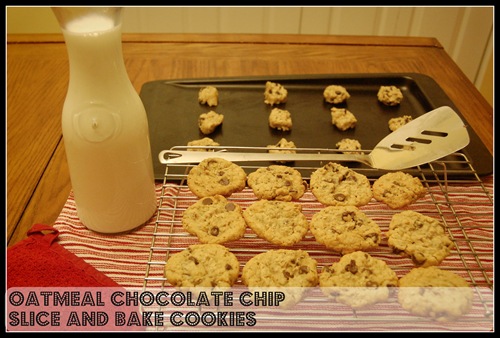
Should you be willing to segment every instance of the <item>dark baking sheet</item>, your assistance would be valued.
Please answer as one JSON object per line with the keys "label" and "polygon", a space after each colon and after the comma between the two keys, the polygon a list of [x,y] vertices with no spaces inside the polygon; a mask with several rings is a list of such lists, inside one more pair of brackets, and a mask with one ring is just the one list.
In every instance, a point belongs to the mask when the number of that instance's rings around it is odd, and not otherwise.
{"label": "dark baking sheet", "polygon": [[[382,139],[389,134],[388,123],[389,119],[397,116],[410,115],[415,118],[435,108],[446,105],[451,107],[459,114],[458,109],[435,81],[426,75],[415,73],[386,73],[382,74],[338,74],[228,78],[214,78],[147,81],[142,87],[140,94],[148,116],[151,146],[154,163],[155,179],[162,180],[165,173],[165,165],[160,163],[158,159],[159,152],[177,146],[185,146],[189,141],[207,136],[224,146],[264,147],[271,144],[275,144],[283,137],[295,143],[298,148],[318,148],[335,149],[335,144],[343,138],[351,138],[359,140],[364,149],[371,149]],[[334,106],[347,108],[355,115],[358,121],[355,128],[345,131],[341,131],[331,124],[330,108],[334,105],[323,101],[323,89],[332,83],[344,86],[351,96],[346,103]],[[493,162],[492,156],[471,128],[469,128],[470,144],[462,151],[472,163],[478,175],[492,174]],[[264,88],[267,80],[282,84],[288,91],[288,99],[286,103],[272,107],[264,103]],[[284,132],[270,128],[268,124],[268,114],[275,107],[289,110],[292,115],[293,126],[291,131]],[[200,114],[211,110],[224,115],[224,122],[211,135],[203,135],[198,128],[197,121]],[[404,96],[400,105],[391,107],[379,103],[376,96],[380,85],[394,85],[400,88]],[[210,107],[198,103],[198,89],[208,85],[213,85],[219,89],[219,103],[217,107]],[[374,171],[374,175],[381,175]]]}

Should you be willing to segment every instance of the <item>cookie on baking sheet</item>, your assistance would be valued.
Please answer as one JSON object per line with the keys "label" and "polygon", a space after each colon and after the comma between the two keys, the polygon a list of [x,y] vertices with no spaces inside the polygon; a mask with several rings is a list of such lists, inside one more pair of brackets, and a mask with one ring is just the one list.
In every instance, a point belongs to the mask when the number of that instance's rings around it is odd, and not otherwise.
{"label": "cookie on baking sheet", "polygon": [[389,106],[395,106],[400,104],[403,98],[403,95],[401,91],[398,87],[392,85],[390,86],[380,86],[379,90],[377,94],[377,99],[382,103]]}
{"label": "cookie on baking sheet", "polygon": [[248,186],[252,189],[255,195],[260,199],[275,200],[288,201],[297,200],[301,198],[305,192],[307,184],[303,179],[301,173],[296,169],[283,165],[271,165],[267,167],[262,167],[253,172],[248,175],[247,182]]}
{"label": "cookie on baking sheet", "polygon": [[176,287],[230,287],[238,280],[240,265],[237,257],[224,246],[219,244],[195,244],[190,246],[186,249],[170,256],[165,265],[165,275],[167,282]]}
{"label": "cookie on baking sheet", "polygon": [[391,131],[394,131],[412,121],[412,116],[408,115],[404,115],[404,116],[392,118],[388,121],[388,126]]}
{"label": "cookie on baking sheet", "polygon": [[243,211],[244,218],[248,226],[260,237],[274,244],[282,246],[291,246],[301,241],[309,229],[309,224],[306,217],[302,212],[302,205],[292,202],[264,200],[259,200],[251,205]]}
{"label": "cookie on baking sheet", "polygon": [[207,86],[205,87],[200,89],[198,93],[198,100],[200,104],[205,104],[211,107],[213,106],[217,106],[218,104],[218,90],[216,87],[212,86]]}
{"label": "cookie on baking sheet", "polygon": [[210,112],[200,114],[199,118],[198,119],[198,124],[200,131],[204,134],[211,134],[218,126],[222,124],[224,119],[224,115],[223,114],[219,114],[214,111],[208,111]]}
{"label": "cookie on baking sheet", "polygon": [[[295,154],[296,152],[296,146],[294,142],[286,140],[286,138],[281,138],[279,142],[277,144],[271,145],[267,145],[267,148],[269,148],[268,152],[271,153],[278,153]],[[277,161],[275,162],[281,163],[285,163],[288,161]]]}
{"label": "cookie on baking sheet", "polygon": [[453,243],[446,233],[443,224],[437,220],[433,218],[411,210],[407,210],[393,215],[387,232],[388,244],[394,251],[410,257],[415,265],[424,267],[438,265],[450,254]]}
{"label": "cookie on baking sheet", "polygon": [[286,89],[281,84],[269,81],[267,81],[265,85],[264,98],[264,102],[272,106],[276,104],[279,104],[284,103],[287,101],[288,93]]}
{"label": "cookie on baking sheet", "polygon": [[241,191],[245,188],[247,176],[243,168],[232,162],[221,158],[214,157],[205,159],[191,169],[187,177],[187,184],[190,190],[198,197],[205,197],[219,194],[227,197],[231,195],[232,193]]}
{"label": "cookie on baking sheet", "polygon": [[[214,146],[220,146],[220,144],[216,142],[212,139],[208,137],[203,137],[205,138],[189,141],[187,144],[188,147],[194,147],[186,149],[189,151],[213,151],[213,149],[207,148],[204,147]],[[204,148],[195,148],[197,147],[202,147]]]}
{"label": "cookie on baking sheet", "polygon": [[343,254],[347,254],[356,251],[367,251],[371,249],[377,248],[381,240],[381,231],[377,223],[371,219],[363,212],[354,206],[328,206],[312,216],[310,224],[310,229],[317,242],[323,244],[328,248]]}
{"label": "cookie on baking sheet", "polygon": [[345,255],[337,262],[329,266],[324,266],[319,276],[319,285],[322,291],[327,297],[356,309],[362,308],[376,303],[386,301],[389,297],[391,293],[391,288],[398,286],[398,278],[396,274],[383,260],[375,258],[365,252],[356,251]]}
{"label": "cookie on baking sheet", "polygon": [[348,110],[344,108],[340,108],[332,107],[331,110],[331,120],[332,124],[336,126],[339,130],[344,131],[356,127],[357,120],[354,114]]}
{"label": "cookie on baking sheet", "polygon": [[399,171],[395,172],[390,172],[381,176],[374,182],[372,187],[373,191],[373,197],[377,200],[386,204],[393,209],[401,208],[409,205],[426,195],[426,190],[418,177],[414,177],[410,174]]}
{"label": "cookie on baking sheet", "polygon": [[368,204],[372,197],[372,189],[368,179],[364,174],[357,173],[353,170],[334,162],[330,162],[322,167],[317,169],[311,174],[310,181],[310,187],[313,194],[322,204],[329,205],[349,205],[360,206]]}
{"label": "cookie on baking sheet", "polygon": [[287,131],[291,130],[293,124],[292,121],[291,114],[288,110],[278,109],[280,108],[275,108],[271,110],[271,111],[268,118],[269,125],[270,127],[278,130]]}
{"label": "cookie on baking sheet", "polygon": [[403,308],[413,314],[425,317],[430,317],[438,321],[446,321],[455,320],[471,311],[473,300],[473,291],[466,280],[452,271],[444,270],[434,266],[429,267],[421,267],[413,269],[399,280],[398,300]]}
{"label": "cookie on baking sheet", "polygon": [[337,104],[344,102],[349,98],[350,98],[350,95],[346,89],[346,88],[340,85],[328,85],[324,90],[323,95],[325,100],[330,103]]}
{"label": "cookie on baking sheet", "polygon": [[201,243],[215,243],[219,244],[240,239],[244,234],[247,226],[242,214],[242,209],[238,204],[229,201],[221,194],[202,198],[187,208],[184,212],[182,218],[182,225],[185,230],[191,234],[197,236]]}
{"label": "cookie on baking sheet", "polygon": [[336,143],[336,148],[343,151],[344,154],[363,154],[363,152],[361,151],[356,151],[362,149],[361,144],[358,140],[355,139],[345,138],[340,140],[340,141]]}

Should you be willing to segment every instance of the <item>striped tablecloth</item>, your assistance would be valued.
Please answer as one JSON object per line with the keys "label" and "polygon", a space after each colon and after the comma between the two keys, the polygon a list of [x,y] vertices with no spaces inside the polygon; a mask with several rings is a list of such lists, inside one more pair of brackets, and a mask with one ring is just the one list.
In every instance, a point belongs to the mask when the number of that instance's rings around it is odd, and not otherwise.
{"label": "striped tablecloth", "polygon": [[[170,253],[179,251],[191,244],[198,243],[197,238],[183,231],[180,221],[183,211],[197,200],[186,186],[158,183],[156,187],[159,207],[157,213],[143,226],[127,234],[113,235],[99,234],[89,230],[79,221],[72,192],[54,226],[59,230],[59,243],[72,252],[126,288],[156,289],[168,286],[163,277],[164,264]],[[428,195],[404,209],[417,211],[440,220],[445,224],[456,247],[439,267],[453,271],[465,278],[472,286],[490,292],[493,282],[493,176],[487,176],[478,181],[461,181],[455,183],[428,185]],[[321,306],[306,303],[303,308],[314,319],[278,322],[274,319],[265,324],[266,320],[262,318],[260,329],[305,330],[402,330],[423,329],[399,310],[397,314],[393,313],[394,302],[380,305],[375,312],[394,318],[402,317],[396,327],[391,323],[376,321],[370,316],[363,317],[341,306],[326,309],[322,307],[328,302],[321,302]],[[241,266],[258,252],[279,248],[259,238],[248,228],[243,239],[225,244],[238,257]],[[309,231],[304,240],[291,248],[307,250],[317,261],[319,269],[339,260],[340,255],[327,249],[316,241]],[[402,277],[415,266],[409,258],[394,254],[387,245],[385,236],[379,248],[371,252],[372,256],[382,259]],[[451,329],[458,330],[483,330],[494,321],[485,315],[492,304],[488,298],[485,309],[483,301],[474,306],[470,314],[471,320],[464,319]],[[369,204],[359,208],[380,225],[383,234],[387,231],[391,216],[403,210],[393,210],[373,198]],[[308,220],[323,207],[308,190],[299,201]],[[233,194],[230,199],[246,208],[256,200],[252,191],[247,188],[241,192]],[[450,329],[437,323],[432,329]],[[355,324],[344,324],[354,319]],[[303,312],[297,316],[308,317]],[[486,325],[481,321],[486,317]],[[331,316],[337,310],[337,316]],[[322,318],[327,313],[328,319]],[[188,330],[193,328],[179,327]]]}

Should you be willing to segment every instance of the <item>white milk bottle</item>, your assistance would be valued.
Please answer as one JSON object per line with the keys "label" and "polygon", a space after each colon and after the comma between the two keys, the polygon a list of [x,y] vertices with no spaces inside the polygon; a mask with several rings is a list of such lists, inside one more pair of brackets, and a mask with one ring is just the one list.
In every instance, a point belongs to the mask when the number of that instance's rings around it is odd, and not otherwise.
{"label": "white milk bottle", "polygon": [[121,38],[121,7],[82,7],[52,8],[63,31],[69,58],[69,84],[62,114],[62,132],[78,216],[86,227],[97,232],[106,233],[118,233],[131,230],[143,224],[151,218],[157,207],[147,116],[141,100],[130,81],[123,61]]}

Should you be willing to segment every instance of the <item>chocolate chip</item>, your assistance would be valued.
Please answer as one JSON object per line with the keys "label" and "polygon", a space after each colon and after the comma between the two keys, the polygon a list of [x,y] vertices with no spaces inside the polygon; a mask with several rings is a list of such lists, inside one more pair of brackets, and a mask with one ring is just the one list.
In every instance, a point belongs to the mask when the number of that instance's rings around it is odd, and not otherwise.
{"label": "chocolate chip", "polygon": [[299,270],[299,274],[307,274],[309,271],[309,267],[307,266],[300,266]]}
{"label": "chocolate chip", "polygon": [[424,226],[423,222],[422,222],[418,220],[416,220],[413,225],[415,229],[419,229],[423,227]]}
{"label": "chocolate chip", "polygon": [[334,267],[329,266],[325,266],[323,271],[329,273],[333,273],[336,271],[332,268]]}
{"label": "chocolate chip", "polygon": [[199,262],[195,257],[191,256],[190,255],[188,259],[194,262],[195,265],[198,265],[199,263]]}
{"label": "chocolate chip", "polygon": [[226,203],[225,209],[228,211],[233,211],[237,208],[236,207],[234,203],[228,203],[227,205]]}
{"label": "chocolate chip", "polygon": [[355,260],[351,260],[350,263],[351,264],[346,265],[345,270],[351,272],[352,274],[356,274],[358,272],[358,268],[356,264]]}
{"label": "chocolate chip", "polygon": [[225,270],[232,270],[232,266],[230,264],[226,264],[225,266]]}
{"label": "chocolate chip", "polygon": [[228,185],[230,181],[227,178],[223,177],[223,178],[219,180],[219,184],[224,185],[224,186]]}
{"label": "chocolate chip", "polygon": [[344,194],[338,193],[333,196],[335,200],[340,201],[340,202],[345,201],[346,197]]}
{"label": "chocolate chip", "polygon": [[367,281],[365,284],[365,286],[370,287],[376,287],[379,285],[375,282],[371,281]]}
{"label": "chocolate chip", "polygon": [[346,178],[347,181],[350,181],[357,182],[357,178],[354,173],[349,173]]}
{"label": "chocolate chip", "polygon": [[355,219],[356,217],[355,212],[351,211],[346,211],[342,213],[342,220],[347,222],[348,221],[356,220]]}
{"label": "chocolate chip", "polygon": [[210,230],[210,234],[213,236],[218,236],[219,232],[219,228],[216,226],[212,227]]}
{"label": "chocolate chip", "polygon": [[373,242],[377,243],[378,241],[378,234],[376,233],[369,233],[371,234],[367,234],[364,238],[366,240],[370,238],[372,238]]}
{"label": "chocolate chip", "polygon": [[289,272],[285,270],[284,272],[283,270],[283,273],[284,277],[288,279],[293,277],[293,275],[289,273]]}
{"label": "chocolate chip", "polygon": [[210,198],[206,198],[202,200],[202,204],[205,205],[211,205],[213,204],[213,200]]}

